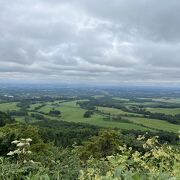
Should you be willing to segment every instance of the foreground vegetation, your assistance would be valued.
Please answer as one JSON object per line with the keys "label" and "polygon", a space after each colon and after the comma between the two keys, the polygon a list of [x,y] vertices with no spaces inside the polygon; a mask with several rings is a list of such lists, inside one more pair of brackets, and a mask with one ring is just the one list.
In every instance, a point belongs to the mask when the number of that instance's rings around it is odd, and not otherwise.
{"label": "foreground vegetation", "polygon": [[95,126],[89,126],[84,124],[70,123],[58,121],[40,121],[32,124],[16,123],[11,117],[4,113],[1,113],[0,117],[6,119],[0,129],[0,179],[7,180],[12,179],[28,179],[32,180],[37,179],[78,179],[82,180],[101,179],[157,179],[164,180],[172,178],[179,180],[180,168],[180,158],[179,139],[177,134],[167,133],[161,133],[157,136],[150,132],[144,134],[142,131],[123,131],[108,129],[101,129]]}
{"label": "foreground vegetation", "polygon": [[[70,149],[63,149],[55,147],[50,144],[45,144],[41,141],[34,143],[32,139],[19,139],[10,143],[16,145],[13,150],[8,153],[9,158],[6,156],[1,158],[1,162],[0,175],[1,179],[78,179],[82,180],[99,179],[156,179],[164,180],[172,178],[179,180],[180,176],[180,158],[179,149],[176,149],[172,146],[166,144],[160,145],[158,142],[158,137],[153,137],[149,139],[145,139],[142,135],[137,138],[143,141],[139,143],[139,151],[135,148],[122,143],[119,138],[119,134],[115,131],[101,131],[98,136],[92,138],[81,145]],[[29,142],[32,142],[32,149]]]}

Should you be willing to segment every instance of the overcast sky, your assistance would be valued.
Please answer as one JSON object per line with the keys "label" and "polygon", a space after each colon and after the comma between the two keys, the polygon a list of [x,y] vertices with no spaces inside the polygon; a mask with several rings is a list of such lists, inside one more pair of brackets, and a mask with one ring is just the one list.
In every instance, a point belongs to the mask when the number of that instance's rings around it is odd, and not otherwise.
{"label": "overcast sky", "polygon": [[180,83],[180,0],[78,0],[0,0],[0,81],[12,80],[56,82],[92,83],[111,84],[132,83]]}

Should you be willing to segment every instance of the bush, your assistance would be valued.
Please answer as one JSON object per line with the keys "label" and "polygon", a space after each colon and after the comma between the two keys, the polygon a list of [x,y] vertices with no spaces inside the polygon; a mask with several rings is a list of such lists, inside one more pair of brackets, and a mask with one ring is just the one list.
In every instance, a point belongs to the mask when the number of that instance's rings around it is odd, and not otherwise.
{"label": "bush", "polygon": [[15,122],[15,120],[9,116],[9,115],[5,113],[0,111],[0,127],[7,125],[5,124],[10,124]]}
{"label": "bush", "polygon": [[[129,148],[125,145],[120,145],[119,148],[120,152],[118,154],[105,157],[106,158],[100,159],[97,163],[97,160],[93,158],[87,161],[87,165],[85,170],[81,170],[79,180],[104,179],[112,180],[115,179],[122,179],[129,180],[127,179],[137,180],[148,179],[146,180],[155,179],[165,180],[174,179],[180,179],[180,157],[179,150],[165,144],[161,146],[158,141],[158,137],[154,137],[146,140],[144,136],[139,136],[137,140],[145,142],[143,144],[144,152],[134,151],[131,147]],[[101,169],[102,163],[105,167],[106,164],[106,169],[105,171]]]}
{"label": "bush", "polygon": [[98,136],[94,136],[88,140],[89,141],[84,142],[82,146],[78,147],[78,151],[81,159],[83,160],[87,160],[89,157],[100,158],[107,157],[105,156],[111,155],[117,152],[119,144],[120,144],[120,134],[116,131],[112,130],[106,131],[108,130],[103,130],[99,132]]}
{"label": "bush", "polygon": [[86,111],[83,116],[85,118],[89,118],[93,115],[93,111]]}

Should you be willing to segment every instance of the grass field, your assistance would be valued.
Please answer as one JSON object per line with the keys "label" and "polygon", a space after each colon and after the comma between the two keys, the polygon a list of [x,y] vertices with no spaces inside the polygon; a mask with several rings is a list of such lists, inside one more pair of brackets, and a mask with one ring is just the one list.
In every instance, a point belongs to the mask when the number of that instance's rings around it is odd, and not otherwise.
{"label": "grass field", "polygon": [[150,106],[154,106],[161,103],[159,102],[129,102],[125,104],[128,105],[133,105],[137,106],[142,105],[148,107],[148,106],[152,107]]}
{"label": "grass field", "polygon": [[117,97],[113,97],[112,99],[122,101],[128,102],[129,100],[129,99]]}
{"label": "grass field", "polygon": [[105,96],[103,95],[94,95],[96,96],[91,96],[98,99],[99,98],[101,98]]}
{"label": "grass field", "polygon": [[133,113],[123,111],[120,109],[115,108],[101,107],[99,106],[97,107],[99,111],[101,111],[105,113],[109,113],[113,115],[130,115],[143,116],[135,113]]}
{"label": "grass field", "polygon": [[[70,101],[72,102],[67,102],[61,103],[60,107],[58,107],[54,108],[61,111],[61,118],[59,118],[59,119],[70,122],[76,122],[85,123],[93,125],[96,125],[101,127],[127,129],[143,130],[146,131],[150,129],[146,128],[145,128],[138,125],[129,123],[125,123],[109,121],[109,122],[104,120],[102,115],[97,114],[95,113],[92,117],[88,118],[84,118],[83,116],[86,110],[82,109],[77,105],[76,106],[76,101]],[[46,113],[53,108],[50,104],[47,105],[39,110],[40,111]]]}
{"label": "grass field", "polygon": [[162,102],[169,103],[180,104],[180,98],[169,98],[163,97],[165,98],[156,98],[152,99],[153,101]]}
{"label": "grass field", "polygon": [[[115,122],[113,121],[106,121],[104,120],[102,115],[98,114],[95,113],[92,117],[88,118],[84,118],[83,116],[86,110],[80,108],[79,105],[76,105],[76,101],[71,101],[69,102],[65,102],[59,103],[59,106],[57,107],[51,104],[55,104],[51,102],[46,103],[46,105],[37,111],[47,113],[54,108],[61,111],[61,118],[56,117],[53,118],[47,115],[46,117],[52,119],[58,119],[70,122],[77,122],[86,123],[103,127],[115,128],[126,129],[133,129],[137,130],[137,129],[146,131],[151,129],[152,128],[166,131],[177,132],[180,130],[180,126],[169,123],[165,121],[157,120],[153,119],[149,119],[138,117],[126,117],[134,123]],[[102,111],[106,113],[110,113],[116,115],[137,115],[139,114],[125,112],[119,109],[114,108],[102,107],[98,107],[98,110]],[[147,127],[143,127],[140,125],[143,125]],[[31,105],[34,107],[37,105]],[[38,106],[40,105],[39,103]],[[135,123],[137,124],[132,124]]]}
{"label": "grass field", "polygon": [[[22,116],[14,116],[15,120],[19,122],[25,122],[25,120],[26,118]],[[36,119],[29,116],[28,117],[28,121],[33,122],[38,121]]]}
{"label": "grass field", "polygon": [[180,114],[180,108],[147,108],[147,110],[153,113],[163,113],[169,115],[173,115]]}
{"label": "grass field", "polygon": [[29,110],[33,110],[37,107],[43,104],[41,103],[37,103],[35,104],[31,104]]}
{"label": "grass field", "polygon": [[48,104],[38,110],[39,112],[48,113],[49,113],[50,109],[51,111],[53,107],[54,108],[52,105]]}
{"label": "grass field", "polygon": [[20,108],[16,106],[17,104],[17,102],[12,102],[10,103],[1,103],[0,106],[0,111],[7,112],[9,110],[10,111],[14,110],[18,110]]}
{"label": "grass field", "polygon": [[133,117],[128,117],[128,119],[135,123],[141,124],[148,127],[157,129],[166,131],[170,131],[173,132],[178,133],[178,132],[180,129],[180,125],[172,124],[166,121],[154,119],[143,118],[135,117],[131,118]]}

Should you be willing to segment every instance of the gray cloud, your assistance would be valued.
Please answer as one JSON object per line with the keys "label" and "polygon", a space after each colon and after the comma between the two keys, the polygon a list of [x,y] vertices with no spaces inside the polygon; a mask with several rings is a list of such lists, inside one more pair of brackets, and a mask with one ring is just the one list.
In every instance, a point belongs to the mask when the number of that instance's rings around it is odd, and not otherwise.
{"label": "gray cloud", "polygon": [[5,1],[0,0],[0,80],[13,79],[30,80],[28,81],[39,80],[69,82],[119,83],[124,82],[157,83],[161,82],[168,83],[180,83],[180,23],[179,19],[180,15],[180,1],[176,0],[171,1],[167,0],[141,0],[137,1],[127,0],[116,0],[112,1],[104,0],[100,1],[90,0],[76,0],[72,1],[66,0],[32,0],[22,1],[18,0],[14,1],[9,0]]}

